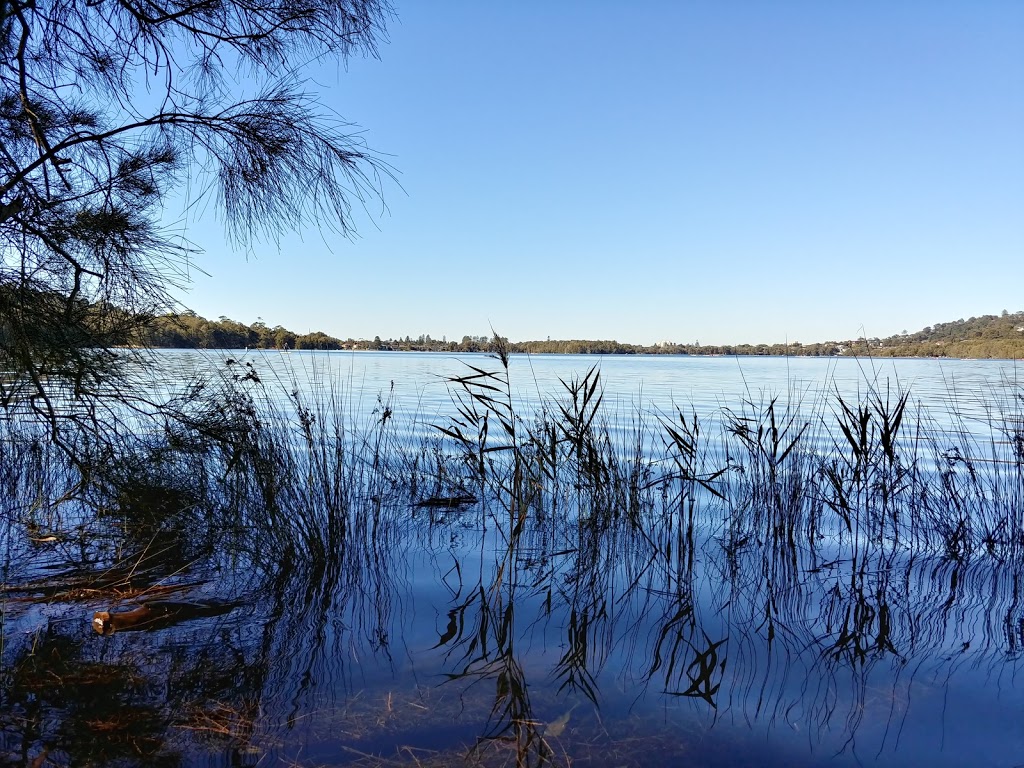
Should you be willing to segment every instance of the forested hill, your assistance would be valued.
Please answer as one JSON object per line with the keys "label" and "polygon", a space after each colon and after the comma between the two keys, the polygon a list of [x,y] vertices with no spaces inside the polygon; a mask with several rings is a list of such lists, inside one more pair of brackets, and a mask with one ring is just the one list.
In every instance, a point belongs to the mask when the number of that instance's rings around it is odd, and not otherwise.
{"label": "forested hill", "polygon": [[165,348],[241,349],[247,348],[336,350],[344,348],[342,341],[321,332],[299,334],[279,326],[269,327],[261,321],[248,325],[223,317],[215,321],[207,319],[190,312],[179,314],[158,316],[151,321],[147,336],[139,341],[146,346]]}
{"label": "forested hill", "polygon": [[881,341],[880,353],[895,356],[929,356],[1024,359],[1024,312],[1010,313],[1004,310],[1000,315],[987,315],[937,324],[913,333],[897,335]]}
{"label": "forested hill", "polygon": [[[937,324],[913,333],[906,332],[887,338],[864,338],[810,343],[713,345],[685,344],[666,342],[650,345],[623,344],[613,340],[557,340],[508,342],[512,352],[576,354],[796,355],[811,356],[863,355],[884,356],[1000,358],[1024,359],[1024,312],[1004,312],[1000,315],[987,315]],[[299,334],[279,326],[270,327],[261,321],[248,326],[224,317],[213,322],[192,313],[154,317],[147,337],[135,341],[155,347],[193,348],[257,348],[334,350],[355,349],[411,351],[472,352],[492,350],[492,340],[487,336],[463,336],[461,340],[435,339],[428,335],[382,340],[379,336],[371,340],[333,337],[321,332]]]}

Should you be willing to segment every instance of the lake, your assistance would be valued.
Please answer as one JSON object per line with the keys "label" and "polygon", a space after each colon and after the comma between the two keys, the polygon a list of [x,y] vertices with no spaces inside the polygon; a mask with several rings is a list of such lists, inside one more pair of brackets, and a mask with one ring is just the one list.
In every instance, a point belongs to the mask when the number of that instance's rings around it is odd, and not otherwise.
{"label": "lake", "polygon": [[[985,360],[743,357],[737,358],[652,355],[594,357],[570,355],[511,355],[510,378],[516,399],[526,408],[536,407],[542,399],[559,396],[564,381],[583,376],[591,366],[599,366],[605,395],[615,410],[627,414],[637,407],[668,413],[676,406],[695,409],[701,415],[717,415],[724,406],[736,409],[743,400],[760,400],[765,394],[812,404],[836,392],[853,399],[871,387],[912,390],[914,401],[928,405],[932,416],[949,426],[951,413],[971,423],[985,422],[997,403],[1012,403],[1024,383],[1024,368],[1015,361]],[[222,352],[157,350],[155,365],[147,371],[162,380],[170,372],[170,381],[196,375],[208,376],[225,372],[224,359],[253,364],[267,387],[279,391],[296,388],[305,392],[327,389],[338,392],[350,414],[364,419],[378,404],[378,397],[392,397],[397,416],[427,424],[452,412],[447,378],[466,374],[468,365],[490,369],[500,367],[492,355],[401,352],[335,352],[238,350]]]}
{"label": "lake", "polygon": [[[1024,762],[1024,687],[1016,685],[1024,649],[1024,386],[1012,361],[513,356],[507,366],[485,355],[159,351],[136,375],[150,392],[169,393],[185,380],[233,380],[257,403],[259,439],[246,454],[165,459],[185,511],[137,525],[126,502],[80,524],[110,546],[68,538],[21,547],[8,522],[0,746],[11,764],[790,766],[1012,766]],[[164,618],[100,635],[90,623],[95,610],[125,617],[140,606]],[[116,573],[115,591],[99,589],[97,573]]]}

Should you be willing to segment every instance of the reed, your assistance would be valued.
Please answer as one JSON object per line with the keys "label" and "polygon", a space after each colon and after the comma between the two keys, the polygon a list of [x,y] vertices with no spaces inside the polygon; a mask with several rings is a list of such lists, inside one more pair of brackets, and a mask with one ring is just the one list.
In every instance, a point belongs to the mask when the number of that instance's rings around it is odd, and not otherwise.
{"label": "reed", "polygon": [[749,398],[738,413],[728,409],[724,412],[724,431],[734,447],[728,453],[731,472],[730,505],[732,513],[731,527],[742,529],[750,527],[767,541],[794,546],[798,538],[806,535],[810,528],[815,498],[811,492],[813,465],[802,445],[811,422],[804,420],[798,403],[780,406],[778,396],[755,402]]}
{"label": "reed", "polygon": [[676,554],[692,553],[698,531],[720,532],[728,552],[756,544],[773,553],[826,544],[838,553],[861,559],[869,552],[899,549],[965,559],[983,553],[999,558],[1019,558],[1024,551],[1024,430],[1019,392],[1008,409],[989,412],[986,440],[965,422],[943,429],[900,388],[869,382],[864,395],[853,402],[837,392],[805,400],[802,394],[748,396],[738,408],[699,418],[692,408],[667,415],[636,408],[624,413],[608,406],[598,367],[566,380],[534,410],[523,410],[511,378],[507,345],[496,336],[494,366],[472,365],[448,379],[454,414],[431,434],[409,437],[396,431],[394,392],[383,392],[365,423],[354,423],[343,391],[332,381],[318,381],[303,391],[295,382],[267,384],[249,367],[229,366],[221,380],[188,387],[162,407],[96,442],[80,438],[76,462],[70,462],[28,426],[4,420],[2,482],[8,522],[47,531],[87,530],[98,541],[101,532],[90,520],[107,521],[107,535],[151,536],[158,530],[186,532],[195,542],[190,552],[231,551],[257,573],[307,572],[320,578],[384,516],[404,515],[416,504],[432,508],[475,508],[485,521],[490,514],[510,541],[559,517],[599,535],[625,525]]}
{"label": "reed", "polygon": [[[441,581],[451,593],[447,628],[441,612],[435,655],[443,654],[447,681],[488,719],[466,760],[543,765],[571,760],[560,748],[592,719],[613,670],[604,669],[615,648],[647,653],[633,668],[637,683],[715,711],[761,687],[753,716],[782,719],[799,710],[823,732],[839,720],[851,736],[863,719],[863,689],[841,710],[834,695],[843,687],[817,678],[853,670],[862,684],[890,658],[902,666],[930,642],[937,663],[973,640],[981,623],[988,644],[1020,645],[1018,589],[1024,562],[1024,433],[1020,397],[986,415],[987,434],[966,421],[937,420],[900,388],[869,382],[862,396],[753,393],[734,409],[700,415],[690,406],[666,413],[620,408],[606,396],[598,367],[564,381],[533,410],[522,407],[500,339],[493,363],[470,366],[449,379],[454,414],[427,435],[401,431],[393,392],[381,392],[369,417],[357,423],[343,388],[325,379],[310,388],[261,381],[250,368],[229,367],[222,379],[185,390],[160,410],[94,444],[82,438],[78,463],[49,448],[44,435],[8,422],[3,428],[4,599],[68,600],[87,583],[62,571],[64,589],[31,577],[40,564],[92,563],[117,579],[88,586],[128,600],[161,589],[185,590],[202,579],[261,606],[260,631],[239,630],[219,688],[206,684],[206,666],[188,666],[194,696],[173,701],[192,713],[239,712],[237,729],[224,726],[222,737],[244,741],[260,709],[288,684],[295,711],[313,711],[323,703],[315,684],[363,649],[391,660],[390,631],[406,604],[396,595],[405,558],[418,547],[456,560]],[[998,609],[979,624],[956,592],[966,582],[990,585]],[[529,628],[558,643],[540,685]],[[479,572],[456,559],[462,534],[479,538]],[[21,641],[18,670],[38,662],[34,648]],[[33,531],[62,537],[60,546],[29,543]],[[229,698],[239,681],[254,695],[244,702]],[[771,677],[753,669],[766,654],[773,660]],[[947,625],[954,604],[964,616]],[[0,678],[1,697],[15,684]]]}

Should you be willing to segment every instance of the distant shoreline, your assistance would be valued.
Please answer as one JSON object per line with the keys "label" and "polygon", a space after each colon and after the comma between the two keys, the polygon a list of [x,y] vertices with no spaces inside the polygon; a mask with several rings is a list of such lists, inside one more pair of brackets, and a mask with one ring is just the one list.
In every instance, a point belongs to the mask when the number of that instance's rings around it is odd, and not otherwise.
{"label": "distant shoreline", "polygon": [[190,349],[276,349],[284,351],[386,351],[458,353],[494,352],[498,341],[509,353],[592,355],[672,355],[676,356],[876,358],[997,359],[1015,360],[1024,358],[1024,312],[1004,312],[1000,316],[988,315],[929,326],[912,334],[906,332],[885,338],[864,338],[803,344],[798,341],[772,344],[714,344],[662,342],[648,345],[621,343],[615,340],[599,339],[532,340],[516,342],[494,336],[463,336],[460,340],[434,339],[428,334],[398,338],[342,339],[318,331],[300,335],[280,326],[268,327],[263,321],[248,325],[226,318],[211,321],[192,313],[164,315],[153,318],[147,331],[131,340],[136,347]]}
{"label": "distant shoreline", "polygon": [[[965,357],[930,355],[931,356],[856,354],[822,355],[794,354],[757,354],[745,353],[725,354],[660,353],[639,352],[635,353],[538,352],[510,352],[513,357],[535,356],[596,357],[704,358],[763,358],[768,359],[791,358],[814,358],[832,360],[848,359],[855,360],[915,360],[958,361],[981,360],[1013,363],[1024,362],[1024,357]],[[134,347],[124,346],[118,348],[159,351],[188,351],[242,355],[254,353],[303,354],[398,354],[451,355],[474,355],[493,357],[494,353],[486,350],[464,351],[434,350],[368,349],[364,348],[344,349],[294,349],[227,347],[222,348],[206,347]]]}

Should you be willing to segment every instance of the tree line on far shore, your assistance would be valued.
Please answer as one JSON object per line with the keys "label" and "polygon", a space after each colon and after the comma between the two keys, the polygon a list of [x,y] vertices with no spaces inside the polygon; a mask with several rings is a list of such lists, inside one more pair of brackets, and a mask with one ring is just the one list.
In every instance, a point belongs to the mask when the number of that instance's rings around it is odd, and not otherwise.
{"label": "tree line on far shore", "polygon": [[[627,344],[612,340],[558,340],[507,342],[511,352],[538,354],[591,354],[604,355],[627,354],[839,356],[843,355],[878,356],[1001,358],[1024,358],[1024,312],[1011,313],[1005,310],[999,315],[987,315],[937,324],[913,333],[906,332],[886,338],[867,338],[812,343],[709,345],[664,342],[650,345]],[[261,320],[249,325],[223,317],[212,321],[188,312],[154,317],[145,337],[132,339],[129,343],[166,348],[210,348],[230,349],[251,348],[290,350],[362,350],[460,352],[491,352],[495,337],[465,335],[460,340],[436,339],[427,334],[388,339],[341,339],[319,331],[300,334],[278,325],[271,327]]]}

